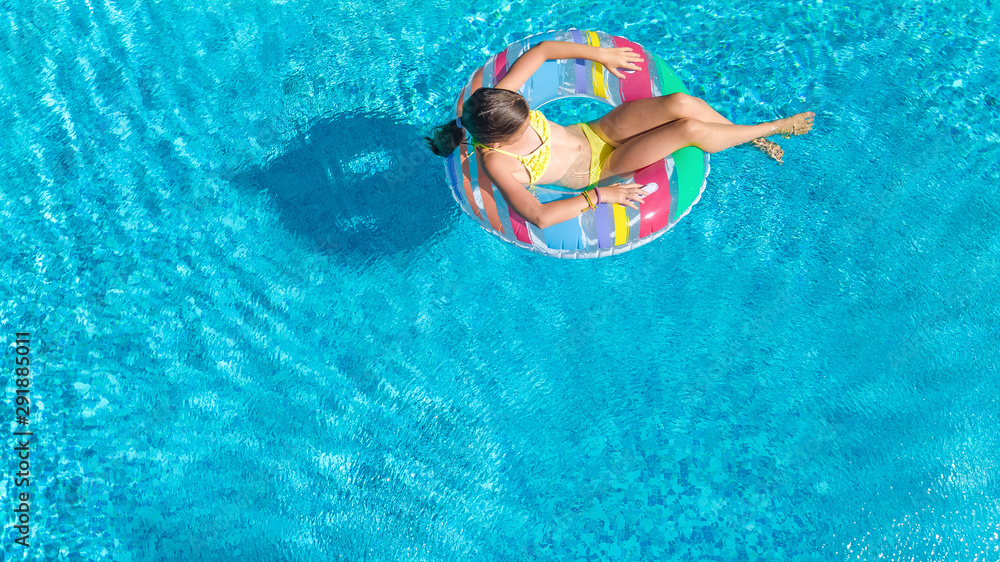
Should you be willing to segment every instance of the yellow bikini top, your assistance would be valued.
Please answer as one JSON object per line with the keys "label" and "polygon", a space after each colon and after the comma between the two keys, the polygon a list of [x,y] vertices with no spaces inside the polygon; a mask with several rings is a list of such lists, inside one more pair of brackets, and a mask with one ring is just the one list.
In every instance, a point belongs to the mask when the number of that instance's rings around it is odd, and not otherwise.
{"label": "yellow bikini top", "polygon": [[522,156],[501,150],[488,147],[474,140],[472,145],[485,150],[493,150],[502,154],[516,158],[524,165],[528,172],[529,178],[529,185],[534,183],[536,179],[541,177],[547,168],[550,159],[551,149],[550,129],[548,122],[542,113],[537,110],[531,110],[529,114],[529,126],[541,137],[542,144],[530,154]]}

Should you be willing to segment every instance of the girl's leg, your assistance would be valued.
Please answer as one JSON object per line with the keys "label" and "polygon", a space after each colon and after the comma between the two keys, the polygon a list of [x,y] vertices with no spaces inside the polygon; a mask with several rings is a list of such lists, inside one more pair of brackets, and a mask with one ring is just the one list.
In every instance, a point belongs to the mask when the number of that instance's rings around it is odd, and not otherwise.
{"label": "girl's leg", "polygon": [[[690,116],[702,121],[715,123],[734,124],[721,115],[702,99],[688,96],[691,100],[695,100],[694,105],[698,106],[698,112]],[[783,149],[776,143],[768,139],[762,138],[755,138],[747,142],[752,145],[780,164],[783,164]]]}
{"label": "girl's leg", "polygon": [[624,175],[650,164],[686,146],[695,146],[707,152],[714,153],[758,138],[776,134],[804,134],[812,128],[813,112],[806,112],[787,118],[755,125],[740,125],[706,122],[688,118],[680,118],[639,135],[634,135],[618,146],[608,159],[602,172],[602,178],[614,175]]}
{"label": "girl's leg", "polygon": [[607,142],[615,147],[637,136],[678,119],[687,118],[709,123],[733,124],[701,99],[682,93],[676,93],[670,95],[627,102],[615,108],[599,120],[589,124],[593,130]]}
{"label": "girl's leg", "polygon": [[[679,118],[690,118],[708,123],[733,124],[703,100],[683,93],[676,93],[670,95],[628,102],[616,108],[599,120],[588,125],[604,140],[615,147],[628,140]],[[766,139],[749,139],[750,143],[776,161],[782,163],[783,151],[778,144]]]}

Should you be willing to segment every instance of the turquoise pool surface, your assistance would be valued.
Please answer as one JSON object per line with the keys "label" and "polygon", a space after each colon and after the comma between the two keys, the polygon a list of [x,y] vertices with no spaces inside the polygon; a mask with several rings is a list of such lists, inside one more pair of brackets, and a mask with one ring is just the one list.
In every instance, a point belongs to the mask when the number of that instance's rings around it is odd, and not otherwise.
{"label": "turquoise pool surface", "polygon": [[[5,0],[0,19],[0,323],[4,331],[3,560],[273,560],[312,561],[815,560],[1000,561],[1000,117],[1000,10],[994,2],[709,1],[700,3],[500,2],[251,1]],[[529,34],[572,27],[601,30],[638,41],[673,66],[690,89],[736,122],[759,122],[806,109],[817,112],[815,131],[786,141],[783,167],[746,147],[715,154],[705,194],[687,217],[658,240],[621,256],[589,261],[558,261],[506,246],[459,212],[446,186],[442,161],[422,148],[421,136],[445,119],[461,83],[488,55]],[[18,421],[17,358],[31,360],[30,415]],[[29,482],[18,484],[19,432],[29,431]],[[28,547],[17,544],[20,503],[28,503]]]}

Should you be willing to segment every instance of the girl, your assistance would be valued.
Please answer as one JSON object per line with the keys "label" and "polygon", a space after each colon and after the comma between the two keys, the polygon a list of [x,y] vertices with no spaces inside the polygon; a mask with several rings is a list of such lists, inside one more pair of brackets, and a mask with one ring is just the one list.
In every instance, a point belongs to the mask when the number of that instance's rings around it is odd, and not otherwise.
{"label": "girl", "polygon": [[[749,126],[733,124],[702,100],[682,93],[628,102],[615,108],[599,120],[564,127],[546,120],[540,111],[529,111],[526,99],[515,91],[547,60],[584,58],[603,64],[616,78],[626,79],[619,69],[637,70],[641,57],[630,48],[603,48],[568,42],[544,41],[520,56],[495,88],[479,88],[464,102],[460,119],[435,128],[433,138],[425,137],[432,151],[441,156],[449,156],[468,134],[489,179],[499,188],[507,201],[523,218],[542,228],[572,219],[598,202],[617,203],[637,210],[646,194],[637,183],[618,183],[598,188],[599,181],[612,176],[625,176],[686,146],[695,146],[710,154],[751,141],[781,163],[781,148],[761,137],[778,134],[795,136],[811,130],[814,114],[810,111],[774,121]],[[531,184],[554,184],[582,192],[579,196],[543,204],[526,189]]]}

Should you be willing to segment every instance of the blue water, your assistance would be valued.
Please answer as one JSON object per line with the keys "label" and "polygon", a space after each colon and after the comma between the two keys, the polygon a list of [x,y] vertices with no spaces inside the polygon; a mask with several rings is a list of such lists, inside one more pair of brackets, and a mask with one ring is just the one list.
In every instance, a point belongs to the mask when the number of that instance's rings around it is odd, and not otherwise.
{"label": "blue water", "polygon": [[[33,374],[29,425],[15,425],[14,346],[4,354],[4,560],[960,560],[1000,560],[1000,337],[1000,117],[1000,10],[992,2],[752,2],[572,4],[432,2],[385,5],[369,0],[159,2],[6,0],[0,21],[0,157],[0,323],[12,347],[16,332],[30,332]],[[737,122],[755,122],[807,109],[817,112],[814,132],[787,141],[784,167],[742,147],[714,155],[707,190],[689,215],[659,240],[619,257],[581,262],[548,259],[506,246],[459,212],[448,194],[441,160],[422,150],[420,136],[445,118],[460,84],[489,54],[528,34],[576,26],[627,36],[667,59],[692,90]],[[32,430],[31,485],[15,487],[14,429]],[[31,547],[16,546],[14,494],[31,492]]]}

